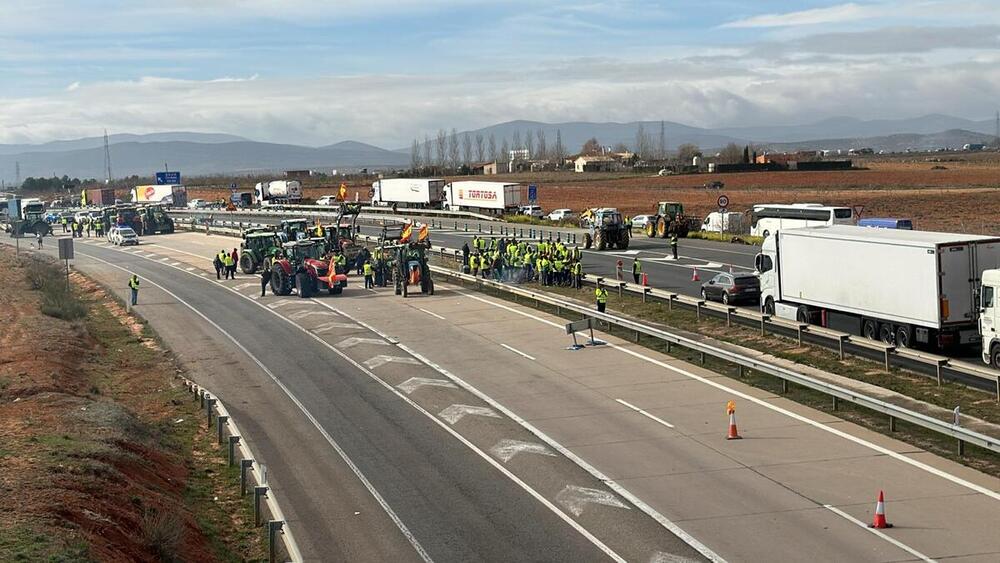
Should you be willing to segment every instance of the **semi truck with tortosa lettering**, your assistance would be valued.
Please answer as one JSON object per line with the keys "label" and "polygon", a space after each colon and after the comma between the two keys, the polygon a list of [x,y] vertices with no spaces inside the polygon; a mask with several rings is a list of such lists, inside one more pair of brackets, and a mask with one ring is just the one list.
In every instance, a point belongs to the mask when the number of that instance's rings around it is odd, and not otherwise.
{"label": "semi truck with tortosa lettering", "polygon": [[445,209],[452,211],[469,211],[496,215],[506,213],[515,214],[521,205],[524,188],[521,184],[514,183],[479,181],[456,181],[446,184],[445,189]]}
{"label": "semi truck with tortosa lettering", "polygon": [[836,225],[830,226],[778,230],[765,240],[755,262],[760,279],[762,308],[764,313],[862,336],[899,347],[951,348],[958,346],[981,346],[983,360],[1000,367],[1000,255],[1000,237]]}

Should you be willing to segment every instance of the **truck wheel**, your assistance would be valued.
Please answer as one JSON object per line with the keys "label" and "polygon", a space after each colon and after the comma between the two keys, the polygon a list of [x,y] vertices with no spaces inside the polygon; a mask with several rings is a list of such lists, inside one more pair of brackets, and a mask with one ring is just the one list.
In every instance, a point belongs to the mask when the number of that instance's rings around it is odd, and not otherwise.
{"label": "truck wheel", "polygon": [[893,339],[894,333],[891,325],[887,324],[884,324],[879,327],[879,340],[885,344],[889,345],[893,345],[894,343]]}
{"label": "truck wheel", "polygon": [[801,323],[809,323],[810,312],[807,306],[801,305],[797,308],[796,316],[796,320]]}
{"label": "truck wheel", "polygon": [[594,242],[598,251],[602,251],[606,249],[607,245],[606,238],[603,232],[598,231],[595,236],[595,240]]}
{"label": "truck wheel", "polygon": [[895,342],[898,348],[910,348],[910,330],[909,326],[904,325],[897,327],[895,334]]}
{"label": "truck wheel", "polygon": [[306,273],[299,273],[295,275],[297,291],[300,298],[306,298],[310,296],[310,281]]}
{"label": "truck wheel", "polygon": [[991,363],[994,368],[1000,369],[1000,344],[994,344],[991,349]]}
{"label": "truck wheel", "polygon": [[862,331],[862,335],[866,338],[872,340],[876,340],[877,334],[877,323],[873,320],[865,320],[863,324]]}
{"label": "truck wheel", "polygon": [[772,297],[767,297],[764,302],[762,309],[763,313],[767,315],[773,316],[775,313],[775,305],[774,301]]}

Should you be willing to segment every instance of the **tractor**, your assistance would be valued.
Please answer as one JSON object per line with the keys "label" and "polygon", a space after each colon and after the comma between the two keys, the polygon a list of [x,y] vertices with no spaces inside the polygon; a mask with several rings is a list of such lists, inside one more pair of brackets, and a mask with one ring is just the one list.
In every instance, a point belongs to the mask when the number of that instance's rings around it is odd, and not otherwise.
{"label": "tractor", "polygon": [[165,212],[163,204],[160,205],[148,205],[140,206],[137,211],[140,218],[139,225],[142,229],[136,231],[139,236],[158,233],[169,234],[174,232],[174,222]]}
{"label": "tractor", "polygon": [[361,205],[356,203],[341,203],[337,219],[333,225],[324,225],[324,230],[328,239],[331,249],[343,253],[348,264],[354,263],[362,248],[357,242],[358,229],[357,224],[358,217],[361,211]]}
{"label": "tractor", "polygon": [[32,201],[24,204],[20,211],[20,218],[13,219],[11,222],[12,236],[21,237],[31,234],[39,234],[43,236],[47,236],[52,234],[51,226],[45,219],[45,213],[44,204],[40,201]]}
{"label": "tractor", "polygon": [[426,254],[431,245],[429,240],[417,242],[409,242],[384,246],[382,251],[392,259],[391,271],[396,295],[401,295],[405,298],[409,293],[408,287],[419,285],[421,293],[434,295],[434,285]]}
{"label": "tractor", "polygon": [[131,227],[138,235],[142,230],[142,220],[139,212],[135,206],[131,204],[118,204],[102,208],[102,221],[106,233],[113,226],[126,226]]}
{"label": "tractor", "polygon": [[589,250],[593,245],[598,251],[616,247],[623,250],[628,248],[630,239],[630,232],[617,208],[599,208],[594,210],[588,222],[588,232],[584,234],[584,247]]}
{"label": "tractor", "polygon": [[289,219],[281,220],[278,229],[278,235],[280,242],[289,242],[309,238],[310,234],[309,222],[304,218],[298,218],[296,219]]}
{"label": "tractor", "polygon": [[656,213],[650,215],[645,231],[648,238],[666,238],[673,234],[681,238],[686,237],[688,232],[692,227],[691,219],[687,218],[684,213],[683,203],[675,202],[658,202]]}
{"label": "tractor", "polygon": [[335,273],[332,268],[332,259],[324,258],[324,246],[316,241],[300,240],[282,244],[281,253],[273,259],[270,286],[275,295],[289,295],[294,286],[300,298],[308,298],[324,289],[333,295],[341,294],[347,285],[347,275]]}
{"label": "tractor", "polygon": [[240,268],[244,274],[254,274],[267,258],[271,256],[279,244],[275,233],[272,229],[261,228],[247,229],[243,235],[240,253]]}

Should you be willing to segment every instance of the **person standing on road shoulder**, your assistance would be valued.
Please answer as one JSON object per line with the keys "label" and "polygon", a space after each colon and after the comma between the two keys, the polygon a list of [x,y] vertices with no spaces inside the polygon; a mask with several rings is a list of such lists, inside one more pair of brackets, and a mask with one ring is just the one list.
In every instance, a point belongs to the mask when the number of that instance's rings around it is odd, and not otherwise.
{"label": "person standing on road shoulder", "polygon": [[224,267],[224,263],[222,258],[224,254],[224,251],[220,251],[214,258],[213,263],[216,272],[217,280],[221,280],[221,274]]}
{"label": "person standing on road shoulder", "polygon": [[128,286],[130,290],[131,296],[131,305],[136,307],[140,281],[139,281],[138,275],[132,274],[128,282]]}
{"label": "person standing on road shoulder", "polygon": [[370,261],[366,261],[363,266],[363,271],[365,283],[365,289],[374,289],[374,270]]}
{"label": "person standing on road shoulder", "polygon": [[632,273],[635,285],[640,283],[640,278],[642,269],[640,261],[638,258],[635,258],[632,265]]}
{"label": "person standing on road shoulder", "polygon": [[261,284],[261,297],[266,296],[266,290],[271,278],[271,257],[265,257],[262,264],[260,284]]}
{"label": "person standing on road shoulder", "polygon": [[675,232],[671,236],[670,243],[673,259],[676,260],[678,259],[678,238]]}
{"label": "person standing on road shoulder", "polygon": [[224,279],[235,279],[235,264],[231,255],[223,252],[224,257],[223,261],[225,269]]}
{"label": "person standing on road shoulder", "polygon": [[36,237],[37,247],[40,251],[43,247],[43,236],[41,232],[36,232]]}
{"label": "person standing on road shoulder", "polygon": [[599,284],[595,291],[595,295],[597,311],[601,313],[605,313],[608,296],[608,292],[603,284]]}
{"label": "person standing on road shoulder", "polygon": [[619,258],[616,263],[616,279],[619,281],[623,281],[623,261]]}

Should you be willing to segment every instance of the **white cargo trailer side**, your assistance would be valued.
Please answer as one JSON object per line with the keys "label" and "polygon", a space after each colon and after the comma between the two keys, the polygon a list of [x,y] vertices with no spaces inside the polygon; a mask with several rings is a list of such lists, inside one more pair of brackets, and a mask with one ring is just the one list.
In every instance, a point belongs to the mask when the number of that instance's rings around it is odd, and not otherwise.
{"label": "white cargo trailer side", "polygon": [[440,208],[445,198],[445,181],[441,179],[417,179],[395,178],[377,180],[372,185],[372,205],[388,206],[396,204],[406,207]]}
{"label": "white cargo trailer side", "polygon": [[445,193],[445,204],[447,209],[456,211],[461,210],[479,211],[491,213],[501,213],[507,211],[515,212],[521,205],[523,185],[515,183],[477,181],[457,181],[446,184]]}
{"label": "white cargo trailer side", "polygon": [[815,228],[783,230],[766,240],[756,267],[761,273],[762,305],[767,312],[782,312],[792,305],[796,319],[878,339],[901,346],[911,346],[914,342],[939,346],[975,343],[979,337],[977,324],[979,309],[976,299],[982,271],[1000,266],[1000,238],[983,236],[912,231],[869,229],[849,225]]}
{"label": "white cargo trailer side", "polygon": [[302,192],[301,183],[297,181],[275,180],[277,181],[262,182],[256,184],[254,193],[256,202],[261,205],[296,202],[300,201],[302,197]]}

